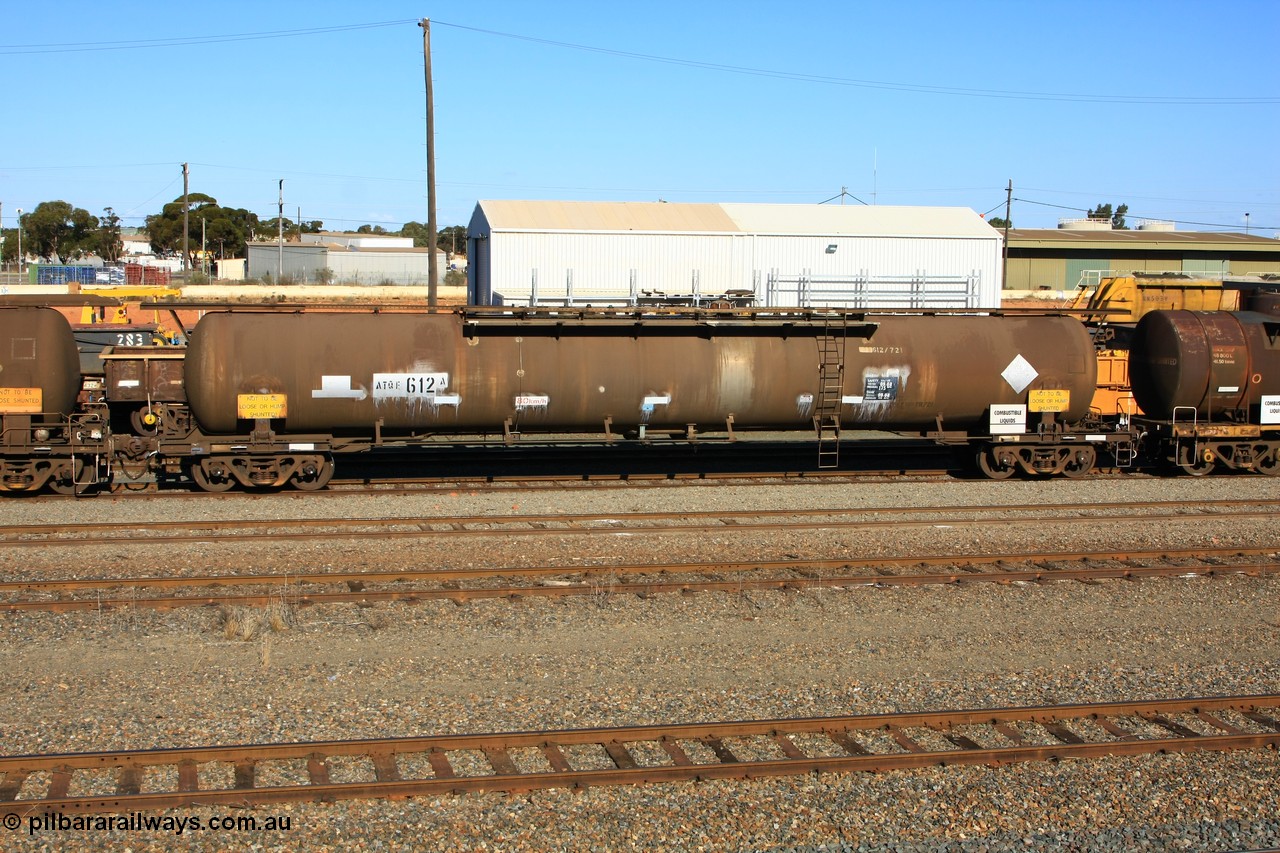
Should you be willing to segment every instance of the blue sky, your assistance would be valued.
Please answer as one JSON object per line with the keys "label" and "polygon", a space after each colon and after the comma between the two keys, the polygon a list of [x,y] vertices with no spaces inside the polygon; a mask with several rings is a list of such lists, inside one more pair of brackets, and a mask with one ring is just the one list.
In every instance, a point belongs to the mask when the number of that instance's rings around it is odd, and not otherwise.
{"label": "blue sky", "polygon": [[0,154],[0,199],[6,228],[18,209],[61,198],[98,215],[109,205],[132,226],[182,194],[181,163],[191,163],[191,190],[272,218],[282,177],[287,217],[322,220],[332,230],[426,220],[424,85],[420,17],[432,18],[439,224],[466,224],[478,198],[645,201],[819,203],[848,192],[845,203],[963,206],[1003,216],[1006,182],[1013,181],[1015,227],[1050,227],[1099,203],[1128,203],[1131,218],[1176,219],[1181,230],[1245,230],[1273,236],[1280,227],[1280,63],[1273,43],[1280,30],[1280,2],[808,2],[518,2],[491,0],[481,3],[29,3],[2,23],[0,67],[8,94]]}

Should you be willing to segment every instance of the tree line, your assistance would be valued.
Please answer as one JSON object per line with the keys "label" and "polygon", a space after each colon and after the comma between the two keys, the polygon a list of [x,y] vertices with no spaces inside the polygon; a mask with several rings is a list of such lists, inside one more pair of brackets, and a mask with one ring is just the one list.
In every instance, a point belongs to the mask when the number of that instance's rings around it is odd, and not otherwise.
{"label": "tree line", "polygon": [[[1086,219],[1110,220],[1113,230],[1129,230],[1126,220],[1128,209],[1127,204],[1120,204],[1113,209],[1112,204],[1106,203],[1087,210]],[[1001,229],[1014,227],[1011,220],[1007,220],[1002,217],[992,217],[986,221],[994,228]]]}
{"label": "tree line", "polygon": [[[41,202],[34,210],[22,213],[20,222],[23,255],[69,262],[94,254],[110,265],[119,261],[123,253],[121,220],[110,206],[105,208],[101,218],[61,200]],[[247,242],[276,240],[282,227],[280,218],[262,219],[248,209],[222,207],[215,198],[201,193],[188,194],[188,266],[196,267],[194,253],[203,249],[218,258],[245,257]],[[154,253],[160,256],[180,256],[183,246],[183,200],[181,196],[163,207],[160,213],[146,217],[142,231],[148,238]],[[408,222],[398,231],[390,231],[379,225],[361,225],[356,232],[413,238],[415,248],[428,246],[429,229],[424,223]],[[437,231],[437,247],[452,253],[465,252],[465,226],[450,226]],[[282,229],[286,239],[298,239],[301,233],[317,233],[324,230],[322,220],[294,222],[285,216]],[[7,262],[18,258],[18,228],[6,228],[0,255]]]}

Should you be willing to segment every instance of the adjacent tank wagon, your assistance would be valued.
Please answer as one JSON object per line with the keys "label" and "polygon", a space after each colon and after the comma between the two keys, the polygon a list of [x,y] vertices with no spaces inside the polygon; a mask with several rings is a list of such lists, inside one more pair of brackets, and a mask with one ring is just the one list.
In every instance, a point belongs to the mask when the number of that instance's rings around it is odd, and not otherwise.
{"label": "adjacent tank wagon", "polygon": [[1130,370],[1133,393],[1145,416],[1134,421],[1148,433],[1155,455],[1193,474],[1206,474],[1218,466],[1280,474],[1280,317],[1256,312],[1159,311],[1146,314],[1134,330]]}
{"label": "adjacent tank wagon", "polygon": [[0,410],[7,415],[30,415],[36,423],[45,423],[69,416],[73,411],[81,388],[79,354],[71,327],[61,313],[50,308],[22,307],[0,311]]}
{"label": "adjacent tank wagon", "polygon": [[79,483],[96,482],[106,464],[104,443],[104,408],[79,408],[76,402],[81,389],[80,357],[71,326],[59,311],[40,307],[19,307],[0,310],[0,488],[6,491],[35,491],[48,485],[57,491],[73,492]]}

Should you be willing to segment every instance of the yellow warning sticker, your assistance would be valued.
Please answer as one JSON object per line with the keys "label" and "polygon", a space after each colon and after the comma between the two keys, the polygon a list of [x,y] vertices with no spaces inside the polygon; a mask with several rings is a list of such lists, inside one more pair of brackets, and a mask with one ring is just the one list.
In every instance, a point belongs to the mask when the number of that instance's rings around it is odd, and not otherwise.
{"label": "yellow warning sticker", "polygon": [[28,414],[39,413],[43,411],[42,388],[36,388],[0,387],[0,413],[7,414]]}
{"label": "yellow warning sticker", "polygon": [[287,394],[238,394],[237,399],[237,417],[242,419],[277,418],[287,417]]}
{"label": "yellow warning sticker", "polygon": [[1065,389],[1044,389],[1029,391],[1028,408],[1030,412],[1065,412],[1070,406],[1070,391]]}

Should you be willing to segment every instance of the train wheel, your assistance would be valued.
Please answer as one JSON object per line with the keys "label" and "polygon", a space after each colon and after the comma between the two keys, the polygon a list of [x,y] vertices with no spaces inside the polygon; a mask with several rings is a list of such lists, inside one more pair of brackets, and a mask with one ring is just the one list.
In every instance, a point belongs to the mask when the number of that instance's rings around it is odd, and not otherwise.
{"label": "train wheel", "polygon": [[1071,455],[1062,472],[1065,477],[1072,478],[1079,478],[1087,476],[1093,468],[1096,462],[1096,451],[1091,445],[1071,449]]}
{"label": "train wheel", "polygon": [[48,483],[50,490],[60,495],[73,495],[77,493],[77,483],[83,471],[83,460],[75,458],[67,462],[61,463],[54,472]]}
{"label": "train wheel", "polygon": [[1011,456],[1007,456],[993,448],[984,448],[977,452],[976,459],[979,470],[989,479],[1002,480],[1010,478],[1016,472],[1017,467]]}
{"label": "train wheel", "polygon": [[302,461],[297,472],[293,476],[290,481],[294,488],[306,491],[316,491],[324,488],[333,476],[335,465],[331,458],[317,456],[319,457],[310,457]]}
{"label": "train wheel", "polygon": [[235,484],[235,480],[228,469],[225,462],[215,459],[202,459],[194,462],[191,466],[189,471],[191,478],[201,490],[209,492],[224,492],[230,490]]}
{"label": "train wheel", "polygon": [[1181,470],[1193,476],[1204,476],[1212,472],[1215,466],[1213,452],[1206,447],[1183,446],[1179,448],[1177,464]]}

